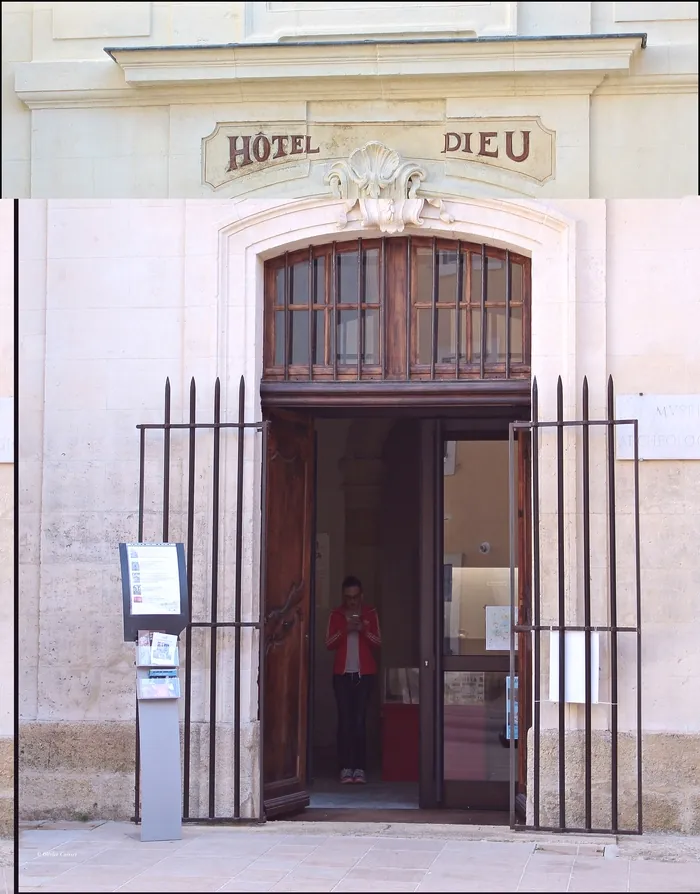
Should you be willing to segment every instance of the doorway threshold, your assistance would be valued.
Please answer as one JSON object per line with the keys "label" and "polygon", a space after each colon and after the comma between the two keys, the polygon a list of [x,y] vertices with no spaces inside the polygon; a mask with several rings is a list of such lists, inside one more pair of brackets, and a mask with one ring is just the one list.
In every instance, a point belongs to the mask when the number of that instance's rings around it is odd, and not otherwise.
{"label": "doorway threshold", "polygon": [[498,826],[509,826],[509,816],[507,812],[494,811],[436,809],[406,808],[387,808],[339,807],[331,808],[309,807],[296,815],[287,817],[288,821],[351,823],[399,823]]}

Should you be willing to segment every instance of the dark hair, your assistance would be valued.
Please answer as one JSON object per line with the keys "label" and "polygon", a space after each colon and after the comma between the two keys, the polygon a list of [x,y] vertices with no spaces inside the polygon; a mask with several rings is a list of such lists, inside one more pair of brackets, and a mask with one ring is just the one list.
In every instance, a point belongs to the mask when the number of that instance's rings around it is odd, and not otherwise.
{"label": "dark hair", "polygon": [[360,592],[362,592],[362,585],[360,580],[356,576],[350,575],[343,580],[342,587],[343,592],[348,588],[355,587],[359,588]]}

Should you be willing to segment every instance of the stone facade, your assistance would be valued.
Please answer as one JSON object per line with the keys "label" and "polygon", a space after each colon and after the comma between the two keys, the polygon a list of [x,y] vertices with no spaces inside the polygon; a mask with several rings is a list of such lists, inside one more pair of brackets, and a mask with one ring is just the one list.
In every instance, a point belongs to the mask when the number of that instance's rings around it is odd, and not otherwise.
{"label": "stone facade", "polygon": [[[697,3],[406,3],[398,32],[389,4],[133,3],[3,3],[3,191],[20,198],[20,374],[22,383],[20,529],[20,807],[23,817],[129,817],[133,810],[133,655],[121,636],[118,542],[136,537],[139,423],[161,420],[166,375],[173,386],[173,419],[184,421],[190,376],[197,380],[200,407],[212,407],[214,379],[222,379],[222,416],[234,419],[240,376],[246,377],[246,418],[260,418],[263,260],[311,244],[403,231],[489,243],[532,258],[532,370],[538,381],[541,418],[555,418],[557,380],[561,375],[565,416],[580,417],[582,376],[589,377],[591,416],[604,415],[609,374],[619,394],[693,394],[700,378],[697,348],[700,209],[697,173]],[[693,608],[700,528],[700,463],[670,459],[640,466],[645,807],[646,827],[698,832],[700,722],[695,704],[699,623]],[[576,479],[582,443],[567,432],[565,451],[566,491],[567,619],[582,622],[582,502]],[[251,436],[245,445],[244,615],[254,617],[259,605],[261,444]],[[257,643],[243,637],[243,814],[253,816],[258,802]],[[592,438],[592,576],[597,623],[607,623],[603,596],[609,557],[604,442]],[[343,481],[354,561],[372,565],[375,546],[366,535],[379,516],[372,458],[359,452],[361,479]],[[193,675],[192,813],[206,810],[209,653],[204,645]],[[224,685],[217,708],[217,811],[227,812],[231,794],[233,662],[225,636],[217,656]],[[631,463],[617,462],[620,618],[633,623]],[[557,602],[555,480],[546,474],[540,482],[543,614],[554,623]],[[212,498],[207,475],[211,445],[197,455],[196,612],[203,612],[211,574],[206,552]],[[634,655],[627,642],[621,650],[621,779],[633,779]],[[162,445],[148,441],[145,538],[158,538]],[[173,438],[171,538],[183,537],[187,445]],[[543,815],[550,816],[557,759],[549,737],[557,722],[556,708],[543,705]],[[577,816],[582,708],[567,707],[571,816]],[[10,288],[5,288],[0,331],[0,397],[12,397]],[[234,572],[235,493],[222,492],[222,580]],[[0,555],[11,550],[12,463],[0,465]],[[594,709],[595,752],[606,767],[610,720],[606,689]],[[2,742],[12,749],[9,696],[0,689],[0,798],[5,787]],[[234,438],[223,441],[224,469],[235,467]],[[543,468],[550,468],[555,442],[543,434]],[[9,559],[0,582],[6,607],[12,583]],[[12,204],[3,200],[3,234],[11,232]],[[3,277],[11,271],[10,240],[3,238]],[[604,776],[596,782],[596,812],[604,811]],[[9,656],[10,612],[0,618]],[[635,812],[627,798],[621,808],[626,822]],[[602,646],[604,677],[610,653]]]}
{"label": "stone facade", "polygon": [[[23,483],[20,526],[21,599],[21,809],[25,815],[130,816],[133,787],[133,675],[131,647],[121,642],[120,598],[116,544],[135,535],[138,461],[137,423],[160,419],[165,376],[173,383],[173,419],[184,419],[189,377],[197,377],[203,405],[210,405],[214,377],[221,376],[224,417],[233,418],[240,375],[247,377],[247,418],[260,418],[258,386],[261,367],[261,259],[278,253],[291,243],[299,245],[336,239],[338,203],[253,201],[206,202],[29,200],[21,203],[20,375],[24,384],[20,439]],[[566,415],[580,415],[580,382],[585,373],[591,386],[591,415],[604,413],[607,376],[613,374],[619,392],[691,393],[700,375],[694,335],[699,312],[694,287],[699,271],[700,200],[497,201],[465,198],[447,201],[451,224],[435,212],[426,225],[427,232],[507,245],[532,257],[532,366],[539,383],[541,417],[555,417],[557,376],[562,375]],[[700,465],[691,461],[647,462],[640,466],[643,606],[643,714],[647,828],[697,829],[698,805],[690,755],[697,754],[700,732],[694,701],[683,694],[698,688],[694,585],[699,569],[694,535],[700,528]],[[250,441],[246,455],[246,512],[244,520],[244,613],[253,614],[258,600],[259,444]],[[257,802],[257,653],[252,641],[244,645],[243,736],[248,743],[243,796],[250,814]],[[580,443],[567,444],[568,618],[580,618],[581,510],[572,478]],[[630,620],[629,465],[618,460],[619,570],[620,615]],[[599,471],[591,496],[593,516],[592,572],[595,585],[609,562],[604,516],[605,480],[600,443],[592,443],[593,467]],[[554,519],[547,476],[542,489],[543,612],[554,611]],[[620,731],[626,744],[634,729],[634,654],[625,648],[620,658]],[[220,796],[225,805],[230,778],[231,691],[221,699]],[[223,575],[232,573],[233,497],[228,489],[223,498]],[[158,460],[162,447],[153,446],[153,493],[147,495],[146,536],[157,536]],[[206,719],[206,659],[195,671],[195,722]],[[173,496],[176,526],[186,467],[174,444]],[[607,707],[594,705],[596,740],[604,752],[609,719]],[[674,747],[686,755],[687,785],[671,785],[677,765]],[[198,588],[205,593],[209,571],[206,556],[199,554],[194,572]],[[556,706],[544,704],[543,741],[556,725]],[[542,766],[546,778],[556,779],[556,756],[545,747]],[[359,212],[352,213],[346,231],[348,239],[364,232]],[[567,708],[568,729],[582,729],[581,707]],[[629,772],[629,744],[621,745],[621,774]],[[218,652],[225,675],[231,652]],[[205,518],[208,497],[204,483],[200,494]],[[195,766],[205,770],[206,747]]]}
{"label": "stone facade", "polygon": [[0,436],[0,593],[0,836],[11,836],[13,828],[14,806],[14,689],[13,685],[14,649],[13,629],[14,625],[14,524],[15,502],[14,463],[14,302],[14,221],[13,202],[0,201],[0,359],[0,400],[3,404]]}

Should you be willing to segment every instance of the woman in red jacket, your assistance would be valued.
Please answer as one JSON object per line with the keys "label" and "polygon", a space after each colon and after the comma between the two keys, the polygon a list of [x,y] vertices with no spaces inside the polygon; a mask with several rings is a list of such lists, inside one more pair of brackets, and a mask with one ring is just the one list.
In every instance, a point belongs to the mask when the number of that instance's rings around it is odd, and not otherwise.
{"label": "woman in red jacket", "polygon": [[333,683],[338,712],[338,754],[340,766],[340,780],[342,784],[357,783],[362,784],[366,782],[366,715],[369,698],[377,671],[377,665],[371,649],[381,646],[381,636],[377,611],[363,602],[362,585],[358,578],[349,575],[342,583],[342,605],[331,612],[326,640],[327,649],[335,651]]}

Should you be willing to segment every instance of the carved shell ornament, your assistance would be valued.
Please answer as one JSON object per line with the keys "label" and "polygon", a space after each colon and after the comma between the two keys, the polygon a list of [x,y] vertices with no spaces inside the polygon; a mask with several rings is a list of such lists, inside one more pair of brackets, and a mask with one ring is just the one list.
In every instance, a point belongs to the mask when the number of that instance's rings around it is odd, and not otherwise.
{"label": "carved shell ornament", "polygon": [[426,176],[425,170],[414,162],[403,162],[399,154],[377,141],[370,141],[362,147],[354,150],[347,160],[335,162],[330,168],[325,180],[329,185],[334,198],[344,203],[337,223],[341,229],[347,225],[349,213],[358,205],[363,227],[378,227],[381,232],[392,233],[402,232],[407,224],[419,227],[425,222],[420,218],[426,203],[438,209],[440,219],[447,223],[453,222],[441,199],[431,199],[416,195]]}

